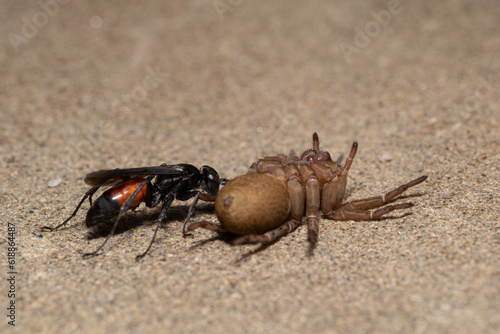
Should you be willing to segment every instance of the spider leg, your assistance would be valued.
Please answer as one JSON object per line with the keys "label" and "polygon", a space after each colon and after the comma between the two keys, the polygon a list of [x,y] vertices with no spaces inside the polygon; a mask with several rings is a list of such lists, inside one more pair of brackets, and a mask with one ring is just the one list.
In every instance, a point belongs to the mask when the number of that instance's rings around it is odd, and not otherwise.
{"label": "spider leg", "polygon": [[313,134],[313,150],[315,151],[319,151],[319,138],[316,132],[314,133]]}
{"label": "spider leg", "polygon": [[267,243],[272,242],[285,235],[295,230],[301,223],[300,221],[288,220],[288,221],[279,226],[278,227],[263,234],[257,235],[245,235],[238,238],[231,243],[234,245],[238,245],[252,243]]}
{"label": "spider leg", "polygon": [[222,233],[230,233],[220,225],[204,221],[194,223],[190,225],[187,229],[188,232],[192,232],[197,229],[200,228],[206,229]]}
{"label": "spider leg", "polygon": [[428,176],[423,176],[418,178],[400,186],[394,189],[383,195],[357,200],[355,200],[345,203],[340,206],[340,209],[349,210],[361,210],[372,209],[383,205],[387,203],[397,196],[404,192],[409,188],[417,185],[426,180]]}
{"label": "spider leg", "polygon": [[334,208],[338,208],[342,203],[345,193],[347,182],[347,177],[348,173],[358,149],[358,142],[353,142],[350,153],[345,163],[340,172],[340,176],[339,178],[337,192],[337,196],[335,201]]}
{"label": "spider leg", "polygon": [[[304,192],[304,188],[302,187],[299,169],[296,165],[287,165],[285,168],[285,174],[288,180],[286,183],[286,187],[288,192],[288,196],[290,199],[290,214],[287,219],[301,222],[304,215],[304,208],[306,201],[306,195]],[[306,172],[313,173],[309,168]]]}
{"label": "spider leg", "polygon": [[72,214],[63,222],[55,227],[43,226],[41,228],[42,231],[54,231],[67,224],[72,218],[76,216],[77,213],[84,201],[85,201],[88,197],[90,202],[92,205],[92,201],[91,199],[93,195],[100,187],[98,186],[94,186],[87,191],[81,200]]}
{"label": "spider leg", "polygon": [[324,213],[325,212],[331,212],[335,204],[337,197],[338,183],[339,179],[337,175],[330,181],[329,181],[324,185],[322,194],[321,198],[322,200],[321,207]]}
{"label": "spider leg", "polygon": [[290,220],[301,221],[303,216],[304,211],[305,199],[305,195],[302,186],[299,181],[297,178],[293,177],[287,181],[287,188],[291,204],[291,209],[290,214],[288,218]]}
{"label": "spider leg", "polygon": [[313,245],[317,244],[318,234],[318,226],[319,220],[318,213],[320,205],[320,187],[319,183],[313,173],[306,182],[306,216],[308,227],[308,241]]}
{"label": "spider leg", "polygon": [[339,221],[340,220],[350,220],[367,221],[377,219],[386,214],[395,210],[404,209],[414,206],[412,203],[404,203],[402,204],[392,205],[384,207],[374,211],[364,210],[337,209],[326,215],[326,218]]}
{"label": "spider leg", "polygon": [[413,206],[413,203],[407,203],[388,206],[374,211],[368,211],[381,206],[387,203],[405,191],[409,188],[419,184],[427,179],[427,176],[423,176],[418,178],[396,188],[383,195],[369,198],[351,201],[343,204],[338,209],[325,213],[324,217],[335,220],[368,220],[377,219],[386,214],[394,210],[405,209]]}

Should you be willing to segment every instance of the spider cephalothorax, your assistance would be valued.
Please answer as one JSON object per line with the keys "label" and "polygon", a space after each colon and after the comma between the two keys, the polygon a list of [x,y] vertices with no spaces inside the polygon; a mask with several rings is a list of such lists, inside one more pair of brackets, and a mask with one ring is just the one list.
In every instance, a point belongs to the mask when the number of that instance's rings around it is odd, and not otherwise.
{"label": "spider cephalothorax", "polygon": [[313,133],[313,148],[304,152],[299,156],[294,153],[263,158],[251,165],[249,173],[229,181],[218,194],[215,201],[215,211],[221,225],[203,222],[193,224],[188,228],[191,231],[201,227],[221,232],[229,232],[241,235],[232,244],[271,242],[297,228],[305,217],[308,227],[308,240],[313,245],[317,243],[319,215],[321,210],[324,218],[335,220],[368,220],[377,219],[391,211],[412,207],[412,203],[406,203],[386,206],[377,210],[370,210],[384,205],[409,188],[426,180],[427,176],[420,177],[389,192],[384,195],[343,203],[347,181],[347,176],[358,148],[357,142],[353,143],[350,153],[344,164],[341,166],[342,158],[335,162],[327,151],[319,151],[319,139],[316,133]]}

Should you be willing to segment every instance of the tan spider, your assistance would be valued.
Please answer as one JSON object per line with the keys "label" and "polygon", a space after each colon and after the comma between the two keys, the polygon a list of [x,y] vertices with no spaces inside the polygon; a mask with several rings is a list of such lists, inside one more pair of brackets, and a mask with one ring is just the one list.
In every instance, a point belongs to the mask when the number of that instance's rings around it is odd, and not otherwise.
{"label": "tan spider", "polygon": [[342,167],[341,158],[335,163],[328,152],[319,150],[319,135],[313,133],[313,148],[304,152],[299,156],[294,153],[287,155],[282,154],[258,160],[250,168],[249,173],[229,181],[219,192],[215,201],[215,211],[221,225],[205,222],[193,223],[187,230],[192,231],[200,227],[220,232],[230,232],[241,236],[233,241],[234,245],[248,243],[266,243],[274,241],[297,228],[305,216],[308,227],[308,240],[314,247],[318,238],[319,213],[321,209],[324,218],[335,220],[375,220],[392,211],[412,207],[413,203],[408,203],[385,206],[376,210],[371,210],[382,206],[410,188],[426,180],[428,176],[422,176],[396,188],[383,195],[343,203],[348,173],[358,148],[357,142],[353,143],[350,153]]}

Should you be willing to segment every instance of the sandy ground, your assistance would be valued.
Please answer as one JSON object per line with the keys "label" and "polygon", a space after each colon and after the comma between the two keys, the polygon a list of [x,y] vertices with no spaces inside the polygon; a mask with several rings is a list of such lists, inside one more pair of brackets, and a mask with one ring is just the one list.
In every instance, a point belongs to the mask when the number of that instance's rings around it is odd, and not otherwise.
{"label": "sandy ground", "polygon": [[[495,1],[275,1],[192,1],[70,1],[55,5],[55,1],[9,1],[1,5],[0,24],[2,50],[0,54],[0,193],[2,262],[1,307],[4,311],[15,300],[15,329],[4,315],[0,330],[49,333],[225,333],[497,333],[500,329],[500,279],[499,190],[500,8]],[[180,228],[190,202],[175,202],[149,256],[136,263],[133,258],[148,246],[158,209],[141,209],[126,216],[117,233],[98,256],[83,260],[81,253],[97,249],[110,229],[87,230],[83,224],[88,203],[67,228],[55,233],[40,233],[42,225],[56,225],[68,217],[88,187],[82,178],[93,170],[181,163],[212,166],[228,179],[244,173],[253,161],[264,156],[310,149],[312,132],[319,133],[322,148],[336,157],[347,152],[355,139],[360,146],[349,177],[347,199],[377,195],[422,175],[430,175],[426,182],[408,191],[397,203],[414,202],[416,206],[378,221],[365,222],[321,220],[319,242],[310,256],[304,226],[263,250],[257,245],[233,247],[211,231],[196,231],[194,238],[183,239]],[[217,221],[211,204],[200,204],[193,221]],[[15,267],[8,269],[8,228],[15,229]],[[49,180],[63,180],[57,187],[48,187]],[[8,297],[12,282],[16,297]]]}

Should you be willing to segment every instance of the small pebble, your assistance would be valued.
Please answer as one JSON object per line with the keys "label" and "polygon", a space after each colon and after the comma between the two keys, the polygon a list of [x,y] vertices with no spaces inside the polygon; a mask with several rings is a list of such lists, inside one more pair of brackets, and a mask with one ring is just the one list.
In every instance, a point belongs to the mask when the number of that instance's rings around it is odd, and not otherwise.
{"label": "small pebble", "polygon": [[58,178],[59,179],[53,179],[49,181],[48,180],[47,186],[53,188],[51,187],[56,187],[60,185],[62,181],[62,180]]}
{"label": "small pebble", "polygon": [[384,154],[378,159],[382,162],[384,162],[391,161],[392,160],[392,156],[388,154]]}

